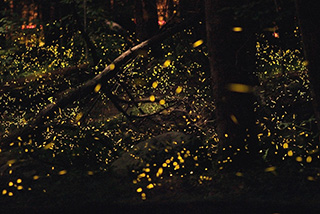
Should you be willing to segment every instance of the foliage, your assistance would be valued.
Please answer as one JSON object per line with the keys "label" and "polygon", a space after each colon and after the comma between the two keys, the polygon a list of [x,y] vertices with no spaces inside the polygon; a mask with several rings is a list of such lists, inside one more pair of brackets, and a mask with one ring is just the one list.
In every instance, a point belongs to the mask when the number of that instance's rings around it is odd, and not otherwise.
{"label": "foliage", "polygon": [[[118,196],[125,192],[138,201],[157,196],[158,192],[178,194],[180,190],[199,190],[202,198],[211,197],[215,189],[221,195],[224,191],[249,194],[250,189],[260,185],[262,189],[270,187],[269,179],[277,179],[277,185],[281,186],[282,176],[295,175],[305,183],[317,181],[319,176],[317,171],[319,154],[317,129],[312,111],[307,71],[300,44],[284,49],[276,38],[270,36],[272,32],[260,34],[257,39],[257,68],[256,73],[261,84],[253,89],[260,101],[256,103],[257,123],[262,129],[258,136],[262,146],[260,151],[266,165],[257,166],[259,172],[221,172],[216,159],[216,150],[219,140],[214,129],[214,102],[211,97],[210,75],[208,67],[203,25],[201,21],[197,27],[191,27],[163,41],[159,46],[143,50],[121,68],[116,77],[96,87],[89,96],[84,97],[61,109],[31,136],[27,139],[17,138],[10,151],[0,151],[5,160],[0,160],[1,176],[6,176],[6,182],[0,182],[2,194],[7,199],[13,194],[22,197],[35,189],[35,194],[51,194],[64,197],[65,192],[57,192],[57,186],[82,194],[80,185],[86,186],[90,180],[89,188],[110,200],[101,189],[100,185],[111,189],[109,193]],[[128,4],[119,14],[115,14],[96,1],[88,1],[86,32],[96,49],[100,62],[96,65],[90,66],[86,69],[62,70],[65,68],[87,64],[92,58],[92,54],[86,55],[86,42],[74,15],[69,14],[47,23],[48,31],[58,31],[61,36],[50,44],[40,45],[40,42],[23,43],[13,40],[10,48],[0,50],[0,73],[2,77],[0,81],[0,133],[6,136],[15,130],[25,126],[48,104],[55,102],[65,90],[78,86],[98,73],[117,56],[136,43],[132,32],[132,5]],[[182,132],[193,138],[191,145],[146,151],[152,158],[142,167],[134,171],[127,177],[119,179],[128,180],[121,188],[109,167],[125,153],[139,157],[140,153],[134,150],[135,146],[142,142],[168,132]],[[237,8],[239,17],[256,11],[264,0]],[[128,31],[124,35],[114,31],[105,23],[106,19],[119,22]],[[61,4],[73,4],[79,19],[83,19],[83,1],[65,0]],[[41,28],[28,32],[41,38]],[[271,11],[269,7],[265,11],[259,10],[256,19]],[[25,163],[35,166],[36,172],[29,170]],[[6,25],[14,23],[6,19],[0,19]],[[262,22],[262,26],[270,24],[270,19]],[[291,32],[299,40],[299,31]],[[124,1],[115,1],[116,6],[122,5]],[[127,113],[119,112],[119,106]],[[128,16],[120,18],[129,11]],[[51,187],[48,183],[55,183]]]}

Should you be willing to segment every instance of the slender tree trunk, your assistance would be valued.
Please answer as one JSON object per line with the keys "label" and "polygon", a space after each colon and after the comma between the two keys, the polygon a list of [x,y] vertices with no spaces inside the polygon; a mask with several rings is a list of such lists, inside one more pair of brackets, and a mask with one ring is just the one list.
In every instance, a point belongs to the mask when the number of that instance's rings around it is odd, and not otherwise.
{"label": "slender tree trunk", "polygon": [[238,165],[246,166],[251,165],[258,154],[258,144],[255,113],[254,108],[255,97],[252,93],[254,82],[253,74],[255,67],[255,43],[254,30],[251,24],[246,20],[241,22],[235,23],[234,14],[232,7],[242,5],[248,2],[244,0],[205,0],[206,14],[206,19],[207,37],[214,103],[215,101],[216,128],[219,138],[219,146],[220,162],[224,164],[227,163],[236,163],[232,165]]}
{"label": "slender tree trunk", "polygon": [[298,13],[304,48],[305,56],[308,63],[307,68],[308,66],[309,75],[311,86],[311,91],[313,98],[313,106],[315,115],[317,122],[318,131],[320,132],[320,12],[319,14],[320,9],[318,0],[307,0],[309,1],[296,0],[296,6]]}

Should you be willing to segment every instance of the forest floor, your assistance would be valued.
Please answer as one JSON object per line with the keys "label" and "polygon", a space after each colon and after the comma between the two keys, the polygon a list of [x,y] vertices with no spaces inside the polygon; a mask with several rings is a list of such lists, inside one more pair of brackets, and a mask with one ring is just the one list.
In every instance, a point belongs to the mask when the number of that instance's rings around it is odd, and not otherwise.
{"label": "forest floor", "polygon": [[[268,166],[257,166],[241,171],[220,171],[216,165],[204,173],[197,173],[182,177],[180,175],[166,176],[154,186],[148,188],[148,183],[134,183],[135,177],[115,175],[111,170],[104,171],[60,164],[53,164],[22,153],[18,148],[0,153],[0,213],[319,213],[320,207],[320,169],[315,159],[312,163],[304,163],[303,167],[297,166],[296,161],[281,161],[281,156],[276,162],[270,154]],[[294,123],[299,124],[310,118],[310,103],[305,102],[306,97],[300,83],[289,85],[294,81],[280,82],[277,86],[273,79],[270,84],[269,94],[265,94],[265,102],[269,102],[272,107],[268,108],[277,112],[277,117],[281,117],[281,111],[286,111],[286,118],[296,118],[295,114],[301,117]],[[293,124],[292,119],[278,123],[270,119],[269,124],[283,125],[278,129],[271,130],[273,139],[277,140],[277,136],[291,137],[297,136],[297,145],[296,151],[301,153],[299,143],[306,145],[301,133],[297,131],[292,135],[287,128]],[[25,79],[12,86],[14,91],[20,90],[20,87],[25,87]],[[100,110],[106,117],[106,112],[111,112],[95,108],[97,119]],[[13,89],[9,86],[0,88],[0,93]],[[152,127],[156,125],[144,122],[144,127]],[[47,85],[50,85],[51,78],[46,75]],[[294,96],[298,90],[303,98]],[[287,159],[287,149],[282,152]],[[112,108],[112,113],[117,113],[116,109]],[[276,100],[278,105],[272,106]]]}
{"label": "forest floor", "polygon": [[[67,169],[56,165],[53,169],[51,164],[30,158],[18,160],[10,166],[2,164],[0,184],[2,193],[0,203],[0,213],[318,213],[320,209],[320,185],[318,176],[320,169],[311,168],[298,172],[289,168],[288,163],[284,162],[275,169],[256,167],[241,172],[231,170],[227,171],[211,169],[207,172],[205,178],[198,175],[190,175],[183,178],[177,175],[171,176],[164,176],[160,185],[147,189],[143,183],[135,183],[131,176],[119,176],[110,171],[89,171],[73,168]],[[1,164],[19,155],[13,151],[0,153]],[[138,190],[141,186],[144,190],[145,197]]]}

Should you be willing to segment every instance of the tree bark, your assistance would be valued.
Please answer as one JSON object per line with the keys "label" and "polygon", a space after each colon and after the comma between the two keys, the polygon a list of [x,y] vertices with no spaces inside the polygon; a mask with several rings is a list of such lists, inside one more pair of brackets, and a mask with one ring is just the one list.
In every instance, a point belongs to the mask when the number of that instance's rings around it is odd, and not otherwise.
{"label": "tree bark", "polygon": [[318,130],[320,133],[320,26],[319,1],[315,0],[301,1],[303,0],[296,0],[296,6],[298,13],[300,28],[302,34],[302,38],[304,49],[305,56],[308,63],[307,65],[311,87],[311,92],[313,99],[313,107],[315,116],[317,123]]}
{"label": "tree bark", "polygon": [[159,29],[158,20],[156,1],[157,0],[135,0],[135,10],[136,28],[136,32],[137,38],[139,41],[143,41],[149,38],[157,33]]}
{"label": "tree bark", "polygon": [[213,95],[215,104],[216,128],[219,138],[219,163],[225,164],[221,167],[227,166],[227,163],[233,163],[232,165],[246,166],[251,165],[258,154],[258,143],[256,121],[256,115],[254,111],[254,103],[256,99],[252,92],[253,87],[256,83],[253,74],[255,67],[255,46],[254,27],[249,20],[239,20],[235,21],[234,11],[230,8],[248,3],[244,0],[231,0],[227,1],[221,0],[205,0],[206,14],[206,20],[207,38],[212,85]]}

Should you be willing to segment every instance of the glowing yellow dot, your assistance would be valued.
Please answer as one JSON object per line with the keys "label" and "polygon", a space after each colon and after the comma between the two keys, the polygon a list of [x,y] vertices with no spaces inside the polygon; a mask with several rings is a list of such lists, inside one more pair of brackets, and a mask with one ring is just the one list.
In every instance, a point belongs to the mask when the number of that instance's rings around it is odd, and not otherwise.
{"label": "glowing yellow dot", "polygon": [[163,163],[162,165],[163,167],[167,167],[167,163]]}
{"label": "glowing yellow dot", "polygon": [[60,175],[64,175],[67,174],[67,170],[61,170],[61,172],[60,170],[58,174]]}
{"label": "glowing yellow dot", "polygon": [[39,176],[38,175],[34,175],[33,178],[33,180],[38,180],[39,178]]}
{"label": "glowing yellow dot", "polygon": [[234,116],[236,115],[230,115],[231,120],[236,124],[238,124],[238,121],[236,117]]}
{"label": "glowing yellow dot", "polygon": [[18,178],[16,182],[19,184],[22,182],[22,179],[19,178],[19,180]]}
{"label": "glowing yellow dot", "polygon": [[149,184],[147,187],[147,189],[151,189],[155,187],[154,186],[153,184]]}
{"label": "glowing yellow dot", "polygon": [[8,196],[13,196],[13,194],[14,193],[10,192],[9,191]]}
{"label": "glowing yellow dot", "polygon": [[17,187],[18,190],[22,190],[23,188],[24,187],[20,185],[18,186]]}
{"label": "glowing yellow dot", "polygon": [[236,176],[241,177],[243,176],[243,173],[239,172],[238,173],[237,171]]}
{"label": "glowing yellow dot", "polygon": [[303,66],[307,66],[309,63],[310,62],[306,60],[302,62]]}
{"label": "glowing yellow dot", "polygon": [[150,172],[150,168],[147,168],[143,171],[147,172]]}
{"label": "glowing yellow dot", "polygon": [[153,95],[152,94],[149,98],[151,102],[154,102],[155,100],[155,96]]}
{"label": "glowing yellow dot", "polygon": [[182,88],[183,87],[179,86],[177,87],[175,92],[178,94],[182,92]]}
{"label": "glowing yellow dot", "polygon": [[288,147],[288,143],[284,143],[283,146],[284,149],[287,149]]}
{"label": "glowing yellow dot", "polygon": [[293,151],[291,150],[289,150],[287,154],[289,155],[287,156],[291,156],[289,157],[293,156]]}
{"label": "glowing yellow dot", "polygon": [[195,42],[194,42],[192,46],[194,47],[192,48],[195,48],[203,44],[203,40],[199,40]]}
{"label": "glowing yellow dot", "polygon": [[16,162],[18,160],[14,159],[13,159],[6,162],[8,163],[6,164],[10,165]]}
{"label": "glowing yellow dot", "polygon": [[242,27],[234,27],[231,29],[235,32],[239,32],[243,31]]}
{"label": "glowing yellow dot", "polygon": [[54,147],[54,143],[52,142],[43,147],[45,150],[50,149],[52,150]]}
{"label": "glowing yellow dot", "polygon": [[162,98],[159,102],[160,105],[164,105],[165,104],[165,100],[163,99]]}
{"label": "glowing yellow dot", "polygon": [[306,162],[309,163],[313,162],[312,161],[312,157],[310,156],[309,156],[306,158]]}
{"label": "glowing yellow dot", "polygon": [[8,184],[8,186],[13,186],[14,184],[14,183],[10,181]]}
{"label": "glowing yellow dot", "polygon": [[166,60],[163,65],[164,68],[168,67],[171,63],[171,60]]}
{"label": "glowing yellow dot", "polygon": [[97,84],[94,89],[95,94],[96,93],[99,92],[101,88],[101,84]]}
{"label": "glowing yellow dot", "polygon": [[140,173],[142,174],[138,175],[138,178],[141,178],[146,176],[146,174],[144,173]]}
{"label": "glowing yellow dot", "polygon": [[75,120],[75,122],[77,122],[82,118],[83,114],[84,113],[80,112],[76,115]]}
{"label": "glowing yellow dot", "polygon": [[276,170],[276,167],[272,166],[267,168],[266,167],[265,172],[272,172]]}
{"label": "glowing yellow dot", "polygon": [[232,84],[228,84],[226,88],[230,91],[240,93],[251,93],[253,90],[251,86],[243,84],[235,83],[230,83]]}
{"label": "glowing yellow dot", "polygon": [[5,189],[3,189],[2,194],[3,195],[7,194],[7,190]]}
{"label": "glowing yellow dot", "polygon": [[157,177],[161,176],[163,172],[163,168],[160,167],[158,170],[158,172],[156,174]]}
{"label": "glowing yellow dot", "polygon": [[136,190],[138,193],[142,192],[142,188],[141,187]]}
{"label": "glowing yellow dot", "polygon": [[308,175],[307,180],[312,181],[316,180],[315,179],[314,177],[310,176],[309,177]]}
{"label": "glowing yellow dot", "polygon": [[146,198],[146,194],[144,193],[141,194],[142,200],[145,200]]}
{"label": "glowing yellow dot", "polygon": [[302,157],[296,157],[296,161],[298,162],[302,162],[303,158],[302,160]]}
{"label": "glowing yellow dot", "polygon": [[110,64],[109,68],[111,69],[109,70],[114,70],[115,69],[115,65],[114,64]]}
{"label": "glowing yellow dot", "polygon": [[92,171],[88,171],[87,174],[89,175],[93,175],[95,173]]}
{"label": "glowing yellow dot", "polygon": [[155,88],[158,86],[158,82],[156,81],[152,83],[152,87]]}

